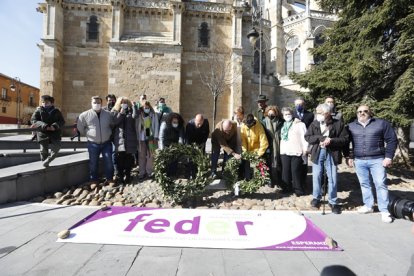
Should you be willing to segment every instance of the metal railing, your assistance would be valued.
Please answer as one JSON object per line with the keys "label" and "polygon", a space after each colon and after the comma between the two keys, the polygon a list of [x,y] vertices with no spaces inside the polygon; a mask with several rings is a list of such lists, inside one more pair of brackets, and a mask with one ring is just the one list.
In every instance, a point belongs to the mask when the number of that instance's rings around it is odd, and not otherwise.
{"label": "metal railing", "polygon": [[[7,136],[2,139],[4,140],[0,140],[0,150],[23,150],[24,153],[26,150],[39,149],[39,143],[30,139],[26,140],[7,140]],[[69,141],[61,140],[61,149],[74,149],[75,152],[77,149],[86,148],[87,146],[87,141]],[[5,134],[14,133],[21,134],[28,133],[37,132],[38,130],[34,128],[22,128],[18,129],[0,129],[0,134]],[[75,125],[67,125],[61,129],[71,129],[75,128]]]}

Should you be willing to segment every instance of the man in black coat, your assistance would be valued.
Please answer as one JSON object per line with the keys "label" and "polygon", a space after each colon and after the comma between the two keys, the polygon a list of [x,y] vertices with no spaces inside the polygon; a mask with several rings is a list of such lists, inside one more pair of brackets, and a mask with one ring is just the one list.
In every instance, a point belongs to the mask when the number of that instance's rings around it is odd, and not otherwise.
{"label": "man in black coat", "polygon": [[205,146],[210,132],[208,119],[205,119],[202,114],[197,114],[194,118],[189,121],[186,127],[186,143],[188,144],[192,144],[194,143],[201,148],[205,154]]}
{"label": "man in black coat", "polygon": [[[36,109],[31,118],[32,128],[37,128],[37,140],[40,145],[40,151],[41,159],[44,167],[48,167],[51,161],[56,158],[61,146],[61,129],[65,123],[64,119],[59,109],[55,108],[53,104],[53,98],[48,95],[42,95],[41,98],[41,105]],[[49,154],[49,146],[51,150],[50,157]]]}
{"label": "man in black coat", "polygon": [[293,115],[294,118],[297,118],[304,123],[305,123],[307,129],[314,120],[314,114],[311,112],[305,109],[305,103],[304,99],[299,97],[300,98],[295,99],[294,103],[295,105],[295,109]]}
{"label": "man in black coat", "polygon": [[349,135],[342,121],[332,118],[330,105],[326,104],[320,104],[316,110],[318,119],[312,122],[305,135],[305,140],[311,145],[311,159],[313,163],[312,169],[313,177],[313,200],[310,202],[312,207],[318,208],[321,202],[321,185],[323,180],[323,174],[325,167],[328,180],[328,200],[334,214],[341,214],[341,209],[337,202],[337,166],[341,163],[342,151],[349,142]]}

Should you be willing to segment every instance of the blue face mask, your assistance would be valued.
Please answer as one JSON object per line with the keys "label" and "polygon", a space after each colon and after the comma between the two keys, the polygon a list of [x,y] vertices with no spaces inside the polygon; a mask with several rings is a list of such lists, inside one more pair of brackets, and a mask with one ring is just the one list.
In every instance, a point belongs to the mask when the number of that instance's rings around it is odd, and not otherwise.
{"label": "blue face mask", "polygon": [[303,112],[304,108],[302,105],[296,105],[295,107],[298,112]]}

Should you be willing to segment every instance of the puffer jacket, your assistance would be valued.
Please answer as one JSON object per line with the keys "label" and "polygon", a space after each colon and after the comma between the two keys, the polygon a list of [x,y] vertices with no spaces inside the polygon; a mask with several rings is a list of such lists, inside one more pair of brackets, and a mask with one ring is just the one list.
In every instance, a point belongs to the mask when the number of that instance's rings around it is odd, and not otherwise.
{"label": "puffer jacket", "polygon": [[256,119],[256,124],[249,129],[243,122],[240,132],[241,132],[242,150],[244,152],[255,152],[259,157],[263,156],[263,155],[268,147],[268,141],[263,127],[261,123]]}
{"label": "puffer jacket", "polygon": [[352,144],[352,151],[347,155],[352,158],[363,159],[389,158],[393,158],[398,144],[398,140],[394,130],[389,122],[385,120],[376,118],[372,118],[365,127],[356,120],[348,125]]}
{"label": "puffer jacket", "polygon": [[112,134],[112,129],[114,124],[113,117],[110,112],[105,110],[101,109],[99,117],[98,118],[97,112],[92,109],[80,113],[77,123],[77,127],[82,136],[83,135],[86,136],[88,141],[98,144],[102,144],[106,142],[110,141]]}

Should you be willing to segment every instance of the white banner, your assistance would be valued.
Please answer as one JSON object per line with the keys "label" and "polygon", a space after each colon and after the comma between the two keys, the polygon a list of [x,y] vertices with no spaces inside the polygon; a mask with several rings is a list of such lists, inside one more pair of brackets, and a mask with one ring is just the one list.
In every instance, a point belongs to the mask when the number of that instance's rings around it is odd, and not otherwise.
{"label": "white banner", "polygon": [[198,209],[158,209],[127,207],[112,207],[108,210],[96,212],[72,227],[70,236],[63,240],[59,239],[58,242],[117,244],[151,246],[191,247],[208,248],[261,249],[286,250],[332,250],[325,243],[326,235],[309,220],[297,213],[292,211],[226,210]]}

